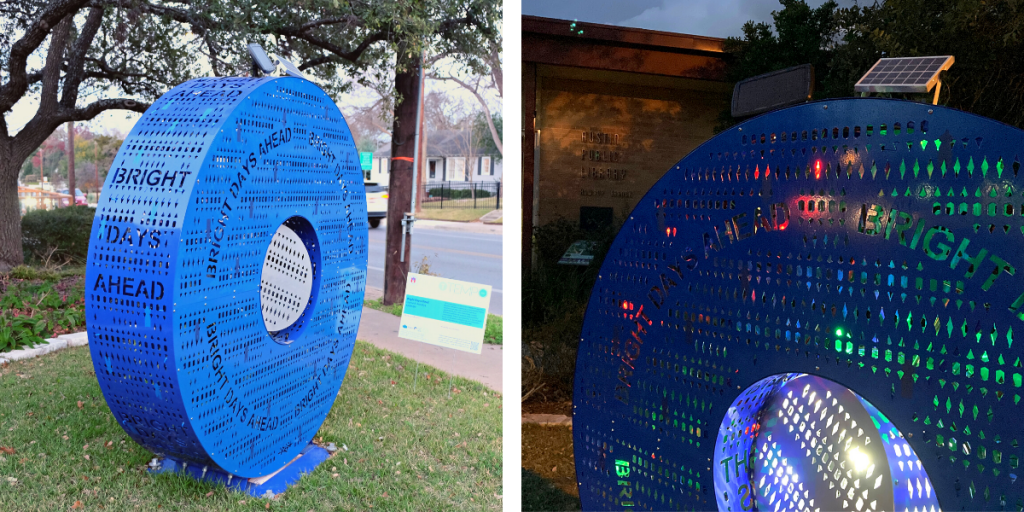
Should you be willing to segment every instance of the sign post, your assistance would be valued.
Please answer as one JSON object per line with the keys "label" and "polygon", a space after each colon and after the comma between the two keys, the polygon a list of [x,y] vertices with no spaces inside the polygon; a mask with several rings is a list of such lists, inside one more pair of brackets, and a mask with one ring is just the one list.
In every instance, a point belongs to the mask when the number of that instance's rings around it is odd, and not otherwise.
{"label": "sign post", "polygon": [[360,166],[367,180],[370,178],[370,171],[372,170],[372,166],[373,152],[359,152]]}

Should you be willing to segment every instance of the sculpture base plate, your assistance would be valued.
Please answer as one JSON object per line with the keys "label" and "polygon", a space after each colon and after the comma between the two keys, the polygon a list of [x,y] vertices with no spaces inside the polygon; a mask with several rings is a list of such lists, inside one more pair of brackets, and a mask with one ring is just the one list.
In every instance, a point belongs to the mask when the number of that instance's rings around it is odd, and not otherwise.
{"label": "sculpture base plate", "polygon": [[197,480],[219,484],[234,490],[245,493],[258,498],[271,498],[284,492],[288,487],[297,483],[303,474],[311,472],[323,462],[329,458],[330,454],[326,449],[310,443],[300,454],[288,464],[276,472],[263,477],[249,479],[233,475],[218,469],[208,468],[204,471],[203,467],[192,464],[186,464],[182,461],[171,457],[164,457],[161,461],[161,466],[157,469],[149,469],[151,473],[181,472]]}

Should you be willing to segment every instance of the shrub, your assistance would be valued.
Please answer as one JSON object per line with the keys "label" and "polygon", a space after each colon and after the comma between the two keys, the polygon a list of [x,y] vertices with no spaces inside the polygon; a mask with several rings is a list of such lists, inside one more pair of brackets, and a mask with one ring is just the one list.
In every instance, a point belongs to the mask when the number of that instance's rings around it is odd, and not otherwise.
{"label": "shrub", "polygon": [[35,210],[22,217],[22,243],[26,260],[30,260],[44,262],[48,259],[56,258],[63,262],[84,263],[87,257],[89,240],[95,209],[87,206],[74,206],[50,210]]}
{"label": "shrub", "polygon": [[0,352],[6,352],[32,347],[45,341],[43,337],[47,322],[45,318],[33,318],[26,316],[15,316],[1,315],[0,320]]}
{"label": "shrub", "polygon": [[77,276],[84,277],[85,273],[85,266],[75,266],[58,268],[48,267],[32,267],[25,265],[20,265],[15,267],[9,272],[8,277],[12,279],[27,280],[57,281],[64,278]]}
{"label": "shrub", "polygon": [[[571,398],[578,342],[587,305],[602,262],[618,230],[614,225],[598,233],[581,230],[578,224],[564,219],[560,219],[535,228],[533,240],[538,259],[533,272],[524,275],[522,287],[524,395],[530,393],[541,399],[559,401]],[[588,240],[596,242],[593,262],[588,266],[559,265],[558,260],[575,240]]]}
{"label": "shrub", "polygon": [[5,274],[0,274],[0,353],[33,346],[52,335],[78,331],[85,325],[83,269],[79,268],[58,271],[20,266]]}

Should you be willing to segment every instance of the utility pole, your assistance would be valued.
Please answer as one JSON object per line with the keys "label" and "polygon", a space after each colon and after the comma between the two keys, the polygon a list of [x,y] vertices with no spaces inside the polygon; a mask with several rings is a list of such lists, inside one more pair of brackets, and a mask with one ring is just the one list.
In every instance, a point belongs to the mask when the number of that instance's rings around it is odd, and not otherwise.
{"label": "utility pole", "polygon": [[386,240],[384,293],[383,304],[388,305],[404,302],[406,281],[409,270],[411,255],[411,232],[405,221],[408,213],[413,213],[411,208],[414,183],[413,178],[416,154],[417,115],[422,89],[423,63],[421,55],[411,56],[402,48],[398,53],[398,68],[403,71],[396,73],[396,89],[402,99],[395,107],[392,137]]}
{"label": "utility pole", "polygon": [[71,196],[71,201],[70,206],[74,206],[76,202],[75,164],[74,155],[74,126],[73,121],[69,121],[67,124],[66,153],[68,161],[68,175],[69,193]]}
{"label": "utility pole", "polygon": [[[418,141],[418,169],[416,173],[417,181],[414,185],[417,189],[420,200],[415,203],[415,213],[418,214],[422,212],[422,206],[423,200],[426,196],[426,191],[424,186],[425,176],[427,172],[428,165],[427,144],[427,134],[424,128],[426,122],[424,113],[425,101],[425,91],[421,90],[419,103],[420,121],[418,125],[419,134]],[[421,89],[424,84],[421,80]]]}

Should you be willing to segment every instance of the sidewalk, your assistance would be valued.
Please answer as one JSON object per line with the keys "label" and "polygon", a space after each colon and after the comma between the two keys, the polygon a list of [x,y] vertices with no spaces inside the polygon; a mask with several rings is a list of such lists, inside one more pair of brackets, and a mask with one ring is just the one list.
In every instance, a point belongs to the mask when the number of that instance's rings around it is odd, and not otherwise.
{"label": "sidewalk", "polygon": [[480,355],[441,347],[405,339],[398,337],[399,317],[380,311],[363,307],[357,339],[368,342],[376,346],[402,355],[446,372],[450,372],[461,377],[480,382],[494,390],[502,393],[502,346],[485,344]]}
{"label": "sidewalk", "polygon": [[[397,336],[400,318],[380,311],[364,307],[357,338],[383,348],[456,375],[480,382],[497,391],[502,393],[502,345],[483,344],[482,354],[478,355],[400,338]],[[365,300],[375,300],[383,297],[383,290],[375,287],[366,287]],[[452,363],[452,353],[456,355],[454,369]]]}
{"label": "sidewalk", "polygon": [[[435,229],[439,230],[474,233],[502,234],[502,224],[485,224],[481,222],[463,222],[441,221],[421,219],[417,219],[415,223],[415,228]],[[381,227],[376,229],[386,229],[387,220],[382,218]]]}

